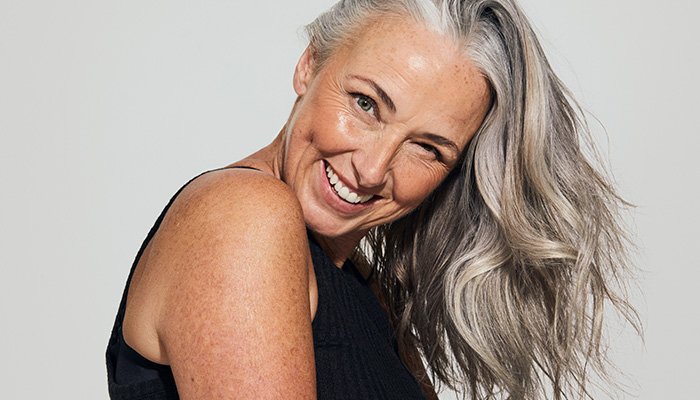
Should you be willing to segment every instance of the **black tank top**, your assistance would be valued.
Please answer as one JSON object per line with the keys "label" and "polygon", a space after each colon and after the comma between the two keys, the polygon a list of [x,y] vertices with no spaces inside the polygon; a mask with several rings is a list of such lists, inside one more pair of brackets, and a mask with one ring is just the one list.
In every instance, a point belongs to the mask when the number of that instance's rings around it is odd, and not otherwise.
{"label": "black tank top", "polygon": [[[418,383],[399,358],[397,344],[389,320],[366,282],[351,262],[347,260],[342,269],[337,268],[309,233],[309,243],[318,289],[318,308],[312,324],[317,386],[317,396],[319,400],[391,399],[401,400],[424,399]],[[106,352],[109,396],[113,400],[146,400],[179,399],[171,367],[150,362],[127,345],[123,338],[122,327],[128,290],[135,268],[145,248],[158,229],[166,213],[177,196],[195,177],[178,190],[161,213],[145,239],[134,261],[127,280]]]}

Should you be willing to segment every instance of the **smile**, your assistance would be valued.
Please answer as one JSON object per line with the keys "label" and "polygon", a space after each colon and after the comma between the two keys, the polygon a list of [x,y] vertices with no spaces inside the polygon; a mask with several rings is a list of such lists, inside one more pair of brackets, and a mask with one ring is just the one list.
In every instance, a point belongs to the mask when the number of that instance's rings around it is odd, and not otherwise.
{"label": "smile", "polygon": [[374,196],[370,194],[366,195],[360,195],[352,191],[346,186],[342,183],[337,175],[330,166],[329,164],[326,164],[326,174],[328,178],[329,182],[331,186],[339,197],[349,203],[354,204],[361,204],[367,202]]}

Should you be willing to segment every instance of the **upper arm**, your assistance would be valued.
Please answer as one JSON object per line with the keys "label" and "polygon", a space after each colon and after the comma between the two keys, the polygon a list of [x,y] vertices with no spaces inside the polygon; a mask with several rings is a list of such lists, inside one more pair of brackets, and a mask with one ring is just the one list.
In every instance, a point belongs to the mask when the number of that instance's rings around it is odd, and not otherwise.
{"label": "upper arm", "polygon": [[302,213],[293,193],[279,180],[256,173],[225,170],[203,175],[188,186],[173,204],[155,237],[151,253],[156,255],[160,270],[167,274],[155,323],[159,339],[172,369],[180,397],[184,399],[201,398],[264,398],[314,399],[316,389],[308,289],[308,249]]}

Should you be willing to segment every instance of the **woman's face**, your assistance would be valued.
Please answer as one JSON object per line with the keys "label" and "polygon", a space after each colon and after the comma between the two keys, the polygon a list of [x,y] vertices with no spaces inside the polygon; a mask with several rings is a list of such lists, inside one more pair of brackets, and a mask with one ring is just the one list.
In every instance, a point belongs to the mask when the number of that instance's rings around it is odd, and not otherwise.
{"label": "woman's face", "polygon": [[371,228],[397,219],[415,209],[441,182],[456,164],[461,152],[484,118],[489,102],[488,86],[483,77],[452,41],[409,20],[394,18],[384,19],[367,27],[355,38],[354,43],[339,50],[316,72],[309,51],[304,53],[295,71],[294,88],[300,97],[288,122],[282,178],[296,193],[301,203],[308,228],[325,237],[358,240]]}

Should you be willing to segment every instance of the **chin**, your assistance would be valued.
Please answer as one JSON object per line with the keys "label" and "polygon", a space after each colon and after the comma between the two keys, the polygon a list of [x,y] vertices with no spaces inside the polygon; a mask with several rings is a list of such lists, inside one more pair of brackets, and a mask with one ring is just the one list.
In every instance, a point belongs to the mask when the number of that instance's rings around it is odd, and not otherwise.
{"label": "chin", "polygon": [[329,213],[321,213],[317,212],[310,216],[304,209],[306,227],[308,229],[316,234],[325,238],[350,238],[357,237],[357,241],[364,235],[364,232],[354,227],[347,221],[338,220],[337,216],[329,215]]}
{"label": "chin", "polygon": [[321,236],[328,238],[335,238],[347,235],[353,233],[348,228],[339,224],[335,224],[331,221],[327,220],[323,221],[313,220],[307,220],[306,223],[307,228],[313,232]]}

